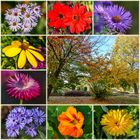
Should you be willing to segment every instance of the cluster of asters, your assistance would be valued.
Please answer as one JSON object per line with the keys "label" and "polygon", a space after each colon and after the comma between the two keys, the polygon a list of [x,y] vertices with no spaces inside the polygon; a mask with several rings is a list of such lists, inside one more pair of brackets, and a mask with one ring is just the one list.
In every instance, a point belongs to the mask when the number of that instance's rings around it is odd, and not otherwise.
{"label": "cluster of asters", "polygon": [[38,132],[37,131],[38,127],[42,125],[45,121],[46,115],[42,110],[37,107],[38,108],[27,109],[24,107],[15,107],[15,108],[11,110],[6,120],[6,124],[7,134],[8,137],[16,138],[15,137],[19,136],[21,131],[23,132],[24,130],[24,133],[28,136],[34,137],[37,136]]}
{"label": "cluster of asters", "polygon": [[124,33],[129,29],[131,28],[132,24],[132,16],[130,12],[125,10],[124,7],[114,4],[110,1],[101,1],[103,2],[96,1],[94,4],[94,31],[98,33],[98,32],[101,33],[105,28],[107,31],[107,33],[115,34],[118,33]]}
{"label": "cluster of asters", "polygon": [[35,3],[31,3],[29,4],[20,4],[16,5],[16,7],[11,9],[7,9],[5,15],[5,19],[8,24],[10,29],[14,32],[23,33],[27,33],[31,32],[34,27],[36,27],[38,21],[41,16],[42,15],[40,6]]}
{"label": "cluster of asters", "polygon": [[70,33],[74,33],[79,34],[85,31],[90,29],[91,28],[90,25],[92,22],[91,18],[92,14],[93,13],[88,11],[86,6],[78,4],[73,4],[72,6],[67,4],[59,3],[61,2],[56,2],[53,6],[52,10],[49,10],[48,13],[49,22],[48,25],[50,27],[52,27],[57,30],[60,29],[64,29],[69,28],[70,32]]}

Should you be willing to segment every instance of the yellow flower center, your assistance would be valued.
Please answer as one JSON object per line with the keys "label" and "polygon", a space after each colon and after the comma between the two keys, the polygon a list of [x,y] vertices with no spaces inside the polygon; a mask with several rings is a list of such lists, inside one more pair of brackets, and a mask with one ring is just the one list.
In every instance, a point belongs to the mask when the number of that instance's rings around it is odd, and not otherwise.
{"label": "yellow flower center", "polygon": [[21,43],[23,44],[19,47],[23,50],[27,50],[29,47],[30,46],[26,43]]}
{"label": "yellow flower center", "polygon": [[25,15],[27,16],[25,17],[30,18],[30,14],[29,13]]}

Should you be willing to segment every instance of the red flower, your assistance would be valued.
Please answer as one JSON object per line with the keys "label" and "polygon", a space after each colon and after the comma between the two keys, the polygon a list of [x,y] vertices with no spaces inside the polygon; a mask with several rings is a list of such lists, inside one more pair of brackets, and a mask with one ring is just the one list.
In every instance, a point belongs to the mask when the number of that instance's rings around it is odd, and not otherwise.
{"label": "red flower", "polygon": [[50,20],[48,24],[50,27],[54,27],[58,29],[59,28],[66,28],[65,19],[66,15],[69,11],[70,10],[69,6],[63,4],[59,2],[55,3],[53,6],[53,10],[48,11],[48,16],[49,20]]}
{"label": "red flower", "polygon": [[91,18],[92,14],[92,12],[88,12],[86,6],[80,6],[79,4],[75,4],[74,6],[69,13],[67,13],[66,21],[65,21],[68,26],[70,26],[70,32],[72,33],[76,33],[78,34],[85,31],[85,30],[89,29],[90,25],[92,22]]}

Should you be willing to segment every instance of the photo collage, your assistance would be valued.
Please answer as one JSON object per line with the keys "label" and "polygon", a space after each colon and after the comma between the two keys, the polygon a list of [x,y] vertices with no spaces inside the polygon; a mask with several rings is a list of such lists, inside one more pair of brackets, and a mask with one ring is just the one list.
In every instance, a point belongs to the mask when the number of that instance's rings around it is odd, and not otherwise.
{"label": "photo collage", "polygon": [[140,120],[139,113],[139,44],[139,30],[140,0],[46,0],[0,0],[0,9],[1,13],[0,20],[0,65],[0,80],[1,84],[0,93],[0,139],[37,139],[41,140],[52,139],[84,139],[88,140],[115,139],[140,139],[139,132],[139,124]]}

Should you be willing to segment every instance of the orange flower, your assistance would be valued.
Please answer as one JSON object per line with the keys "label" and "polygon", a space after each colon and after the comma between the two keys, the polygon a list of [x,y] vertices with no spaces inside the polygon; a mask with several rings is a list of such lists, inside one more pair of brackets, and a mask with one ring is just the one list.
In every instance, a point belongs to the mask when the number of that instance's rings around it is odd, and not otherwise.
{"label": "orange flower", "polygon": [[68,107],[66,111],[67,112],[63,112],[58,116],[58,120],[60,123],[58,127],[58,129],[61,134],[61,135],[66,136],[70,136],[76,138],[81,137],[83,133],[82,127],[84,122],[84,117],[82,113],[81,112],[77,112],[75,108],[71,106],[72,107]]}

